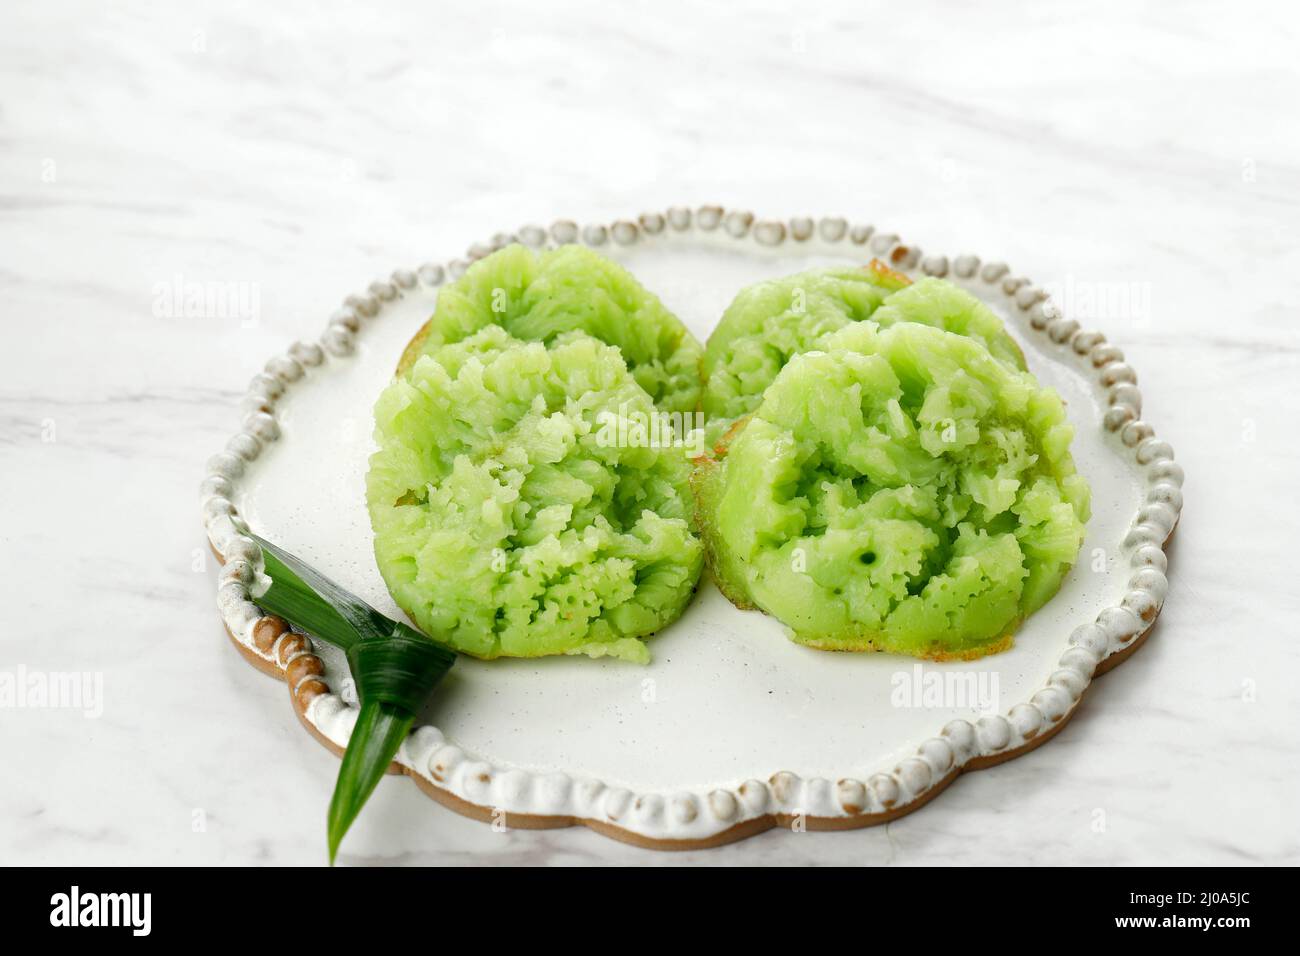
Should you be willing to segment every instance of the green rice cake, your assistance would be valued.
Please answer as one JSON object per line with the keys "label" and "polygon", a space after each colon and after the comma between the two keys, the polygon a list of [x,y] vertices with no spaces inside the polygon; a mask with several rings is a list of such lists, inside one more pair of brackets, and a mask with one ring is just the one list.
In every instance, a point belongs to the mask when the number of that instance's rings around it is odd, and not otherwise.
{"label": "green rice cake", "polygon": [[537,254],[521,245],[510,245],[471,265],[463,276],[440,290],[433,316],[407,346],[398,367],[399,375],[408,372],[420,356],[433,353],[446,344],[458,342],[489,325],[500,325],[517,339],[549,343],[562,333],[580,330],[620,350],[634,377],[663,411],[693,414],[699,402],[701,346],[681,322],[650,292],[620,265],[584,247],[570,244]]}
{"label": "green rice cake", "polygon": [[1068,453],[1072,432],[1058,395],[992,355],[978,340],[907,321],[883,329],[870,321],[852,324],[823,339],[824,348],[795,356],[776,376],[753,415],[736,423],[712,456],[701,459],[693,479],[709,561],[721,589],[736,605],[761,607],[791,628],[793,641],[824,649],[890,651],[931,658],[974,657],[1007,647],[1019,623],[1054,594],[1079,551],[1088,514],[1088,489]]}
{"label": "green rice cake", "polygon": [[692,529],[688,461],[680,449],[607,441],[609,416],[650,415],[655,408],[616,350],[580,332],[558,335],[548,344],[518,341],[493,324],[417,360],[381,394],[375,409],[377,451],[371,457],[366,492],[378,566],[397,604],[426,632],[480,658],[581,654],[648,661],[644,639],[679,616],[694,590],[702,564],[702,546]]}
{"label": "green rice cake", "polygon": [[883,328],[904,321],[919,322],[971,337],[986,346],[996,358],[1017,369],[1025,369],[1024,356],[999,319],[982,301],[953,284],[936,278],[924,278],[915,283],[876,260],[867,266],[818,269],[751,285],[738,294],[710,336],[704,354],[703,370],[706,381],[701,408],[710,422],[724,424],[755,410],[765,389],[793,356],[822,346],[826,337],[853,323],[870,318]]}

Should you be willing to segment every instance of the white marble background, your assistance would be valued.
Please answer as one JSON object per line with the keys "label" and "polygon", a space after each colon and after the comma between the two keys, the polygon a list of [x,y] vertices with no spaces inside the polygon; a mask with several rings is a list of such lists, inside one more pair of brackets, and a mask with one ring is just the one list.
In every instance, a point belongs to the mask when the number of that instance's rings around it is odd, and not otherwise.
{"label": "white marble background", "polygon": [[[940,5],[692,4],[444,4],[38,3],[0,5],[0,608],[0,667],[103,673],[102,717],[63,710],[0,710],[0,863],[322,863],[324,810],[337,764],[298,727],[281,689],[234,655],[218,622],[195,496],[204,462],[235,429],[240,392],[267,358],[296,338],[316,336],[341,297],[397,266],[458,255],[470,241],[535,220],[611,218],[678,203],[714,202],[776,215],[839,213],[898,232],[928,249],[1002,257],[1039,282],[1137,290],[1136,304],[1094,318],[1138,368],[1148,417],[1187,467],[1186,510],[1171,557],[1172,592],[1157,631],[1137,657],[1099,681],[1073,723],[1049,746],[1000,768],[964,777],[928,809],[888,826],[846,834],[769,833],[732,848],[680,856],[631,849],[582,830],[498,833],[433,806],[405,780],[384,782],[346,844],[345,863],[1230,863],[1299,861],[1300,589],[1296,582],[1300,261],[1300,13],[1289,3]],[[260,322],[156,316],[155,286],[172,280],[249,283],[260,295]]]}

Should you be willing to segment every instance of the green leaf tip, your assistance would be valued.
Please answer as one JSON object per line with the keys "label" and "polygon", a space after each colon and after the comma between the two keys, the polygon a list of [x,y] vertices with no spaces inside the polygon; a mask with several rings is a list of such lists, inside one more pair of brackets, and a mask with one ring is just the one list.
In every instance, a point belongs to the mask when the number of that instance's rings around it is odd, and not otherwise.
{"label": "green leaf tip", "polygon": [[327,817],[328,862],[333,866],[343,838],[389,766],[414,723],[416,711],[456,661],[455,651],[404,623],[391,620],[290,553],[256,535],[250,535],[262,550],[266,575],[272,583],[253,601],[308,633],[344,650],[358,690],[360,711],[343,757]]}
{"label": "green leaf tip", "polygon": [[343,838],[389,766],[414,722],[414,713],[392,705],[372,700],[363,703],[342,761],[328,813],[327,830],[330,865],[333,865]]}

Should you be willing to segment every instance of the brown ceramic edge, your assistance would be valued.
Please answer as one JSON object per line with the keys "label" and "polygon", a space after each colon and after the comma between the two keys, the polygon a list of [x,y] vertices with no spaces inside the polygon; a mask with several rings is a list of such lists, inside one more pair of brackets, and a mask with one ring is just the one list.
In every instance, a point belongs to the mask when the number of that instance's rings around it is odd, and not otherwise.
{"label": "brown ceramic edge", "polygon": [[[776,827],[791,829],[800,822],[810,831],[838,831],[855,830],[891,822],[925,806],[963,773],[997,766],[1036,749],[1065,728],[1087,695],[1087,687],[1072,707],[1047,730],[1039,733],[1022,745],[1004,752],[973,758],[962,767],[954,768],[914,800],[882,813],[835,817],[798,816],[776,812],[745,820],[719,833],[699,839],[656,839],[622,828],[613,822],[582,817],[505,813],[501,816],[507,829],[536,830],[583,826],[607,838],[638,847],[660,851],[685,851],[707,849],[731,844]],[[386,773],[409,775],[427,796],[458,814],[482,822],[495,822],[498,809],[469,802],[439,787],[409,767],[393,762]],[[255,653],[226,628],[226,633],[242,657],[260,671],[287,683],[287,676],[279,664]],[[1159,618],[1159,614],[1128,646],[1101,661],[1094,672],[1093,680],[1129,658],[1147,639]],[[291,705],[301,724],[332,753],[342,757],[343,749],[323,735],[306,717],[306,706],[289,686]]]}

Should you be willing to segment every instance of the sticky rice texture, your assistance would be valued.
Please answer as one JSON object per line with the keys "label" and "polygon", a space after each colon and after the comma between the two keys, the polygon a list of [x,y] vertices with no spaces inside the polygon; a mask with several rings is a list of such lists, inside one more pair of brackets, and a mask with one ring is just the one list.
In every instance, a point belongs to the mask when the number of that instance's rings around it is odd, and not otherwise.
{"label": "sticky rice texture", "polygon": [[671,412],[695,412],[699,400],[702,347],[681,322],[652,294],[621,266],[584,247],[571,244],[537,254],[521,245],[511,245],[471,265],[462,277],[439,291],[434,314],[406,348],[398,367],[399,375],[409,371],[421,355],[433,354],[444,345],[460,341],[490,325],[499,325],[519,340],[549,343],[565,332],[582,331],[620,350],[634,378],[661,409]]}
{"label": "sticky rice texture", "polygon": [[378,566],[397,604],[425,631],[479,658],[580,654],[648,661],[649,653],[642,640],[676,619],[691,596],[702,566],[702,545],[692,530],[688,461],[679,448],[620,447],[610,415],[653,414],[652,401],[629,372],[617,350],[579,332],[559,336],[549,345],[517,341],[498,325],[493,325],[419,360],[380,395],[375,411],[377,444],[366,482]]}
{"label": "sticky rice texture", "polygon": [[1019,623],[1054,594],[1079,551],[1088,514],[1088,490],[1068,451],[1073,432],[1056,393],[996,359],[977,340],[907,321],[883,329],[862,321],[827,337],[824,350],[795,356],[776,376],[752,417],[738,422],[712,457],[701,460],[693,479],[711,568],[725,594],[740,606],[758,606],[791,627],[794,641],[822,649],[890,651],[931,658],[971,658],[1007,647]]}
{"label": "sticky rice texture", "polygon": [[756,409],[766,388],[794,355],[823,347],[828,336],[849,325],[869,318],[884,328],[904,321],[919,322],[979,340],[997,359],[1015,368],[1025,369],[1024,357],[996,314],[977,298],[949,282],[931,277],[914,282],[876,261],[865,267],[841,267],[813,270],[748,286],[736,296],[707,342],[703,366],[706,382],[702,406],[710,422],[730,422]]}

